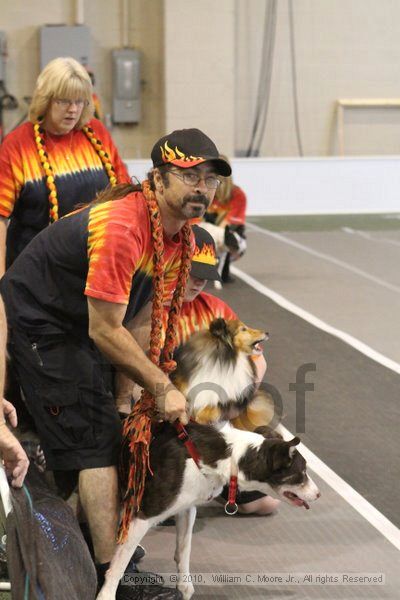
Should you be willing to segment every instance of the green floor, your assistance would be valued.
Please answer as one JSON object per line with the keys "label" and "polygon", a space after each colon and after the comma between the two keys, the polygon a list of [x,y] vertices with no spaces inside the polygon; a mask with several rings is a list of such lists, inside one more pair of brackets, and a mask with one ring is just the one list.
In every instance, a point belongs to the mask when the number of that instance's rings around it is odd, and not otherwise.
{"label": "green floor", "polygon": [[294,215],[264,216],[252,216],[247,218],[248,222],[253,223],[261,227],[274,231],[330,231],[340,229],[344,227],[361,230],[396,230],[400,229],[400,213],[392,213],[388,214],[347,214],[325,215]]}

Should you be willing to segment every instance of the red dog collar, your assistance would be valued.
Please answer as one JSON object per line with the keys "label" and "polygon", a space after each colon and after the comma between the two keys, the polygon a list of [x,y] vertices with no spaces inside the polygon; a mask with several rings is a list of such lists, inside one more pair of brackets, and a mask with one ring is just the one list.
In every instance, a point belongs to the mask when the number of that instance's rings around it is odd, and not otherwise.
{"label": "red dog collar", "polygon": [[190,456],[196,464],[199,469],[200,467],[200,456],[193,442],[190,438],[188,433],[184,426],[181,422],[177,420],[174,424],[175,428],[176,428],[178,437],[185,446]]}

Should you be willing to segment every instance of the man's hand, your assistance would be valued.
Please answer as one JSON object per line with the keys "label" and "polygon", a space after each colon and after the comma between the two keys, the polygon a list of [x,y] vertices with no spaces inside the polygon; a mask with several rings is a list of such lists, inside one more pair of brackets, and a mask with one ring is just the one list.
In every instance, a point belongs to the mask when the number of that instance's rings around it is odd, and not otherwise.
{"label": "man's hand", "polygon": [[0,428],[0,452],[2,456],[7,474],[12,476],[12,487],[22,487],[25,476],[29,466],[29,460],[24,450],[14,435],[10,432],[4,423]]}
{"label": "man's hand", "polygon": [[129,415],[132,409],[131,406],[131,397],[118,397],[115,399],[116,407],[118,412],[124,414]]}
{"label": "man's hand", "polygon": [[12,403],[3,398],[2,400],[4,417],[10,424],[13,428],[17,427],[18,423],[17,414],[16,410]]}
{"label": "man's hand", "polygon": [[187,402],[185,396],[171,384],[170,384],[163,393],[156,396],[157,405],[160,412],[164,419],[172,423],[178,419],[183,425],[187,424],[189,419],[186,410]]}

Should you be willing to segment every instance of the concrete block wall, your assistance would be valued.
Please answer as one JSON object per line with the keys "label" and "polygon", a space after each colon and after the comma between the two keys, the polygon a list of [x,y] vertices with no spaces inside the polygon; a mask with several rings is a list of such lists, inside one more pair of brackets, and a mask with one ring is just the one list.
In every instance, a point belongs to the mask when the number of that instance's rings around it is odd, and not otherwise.
{"label": "concrete block wall", "polygon": [[[97,80],[97,88],[106,112],[110,112],[112,92],[111,67],[111,49],[122,46],[121,13],[123,6],[127,7],[128,44],[141,49],[143,57],[143,118],[138,126],[116,126],[112,133],[124,157],[131,158],[147,157],[156,138],[174,128],[198,126],[214,138],[222,151],[230,155],[246,147],[249,139],[260,67],[266,0],[83,0],[84,20],[92,35],[92,64]],[[293,0],[293,8],[297,69],[299,121],[305,156],[324,156],[336,153],[335,103],[338,98],[400,98],[400,38],[397,25],[400,21],[400,2],[396,0]],[[38,28],[45,23],[74,24],[76,0],[12,0],[0,0],[0,27],[8,36],[7,88],[21,101],[22,109],[4,113],[6,131],[24,113],[23,96],[30,96],[39,70]],[[291,72],[288,0],[278,0],[277,23],[270,104],[265,133],[262,139],[260,157],[297,156]],[[400,109],[354,109],[345,112],[345,150],[347,155],[400,154]]]}
{"label": "concrete block wall", "polygon": [[221,152],[225,154],[232,154],[234,143],[234,92],[235,70],[234,41],[235,3],[231,0],[202,0],[195,2],[184,0],[165,0],[165,80],[166,84],[165,111],[165,122],[167,131],[178,128],[197,127],[212,137]]}
{"label": "concrete block wall", "polygon": [[[163,0],[128,0],[128,44],[141,49],[143,62],[142,109],[142,120],[140,124],[114,127],[112,134],[123,156],[135,158],[148,155],[155,140],[164,129],[164,101]],[[45,24],[75,24],[75,0],[33,0],[29,2],[18,0],[11,2],[0,0],[0,28],[6,32],[8,49],[6,88],[19,100],[21,107],[16,111],[4,112],[5,130],[9,130],[27,110],[27,105],[23,101],[23,96],[31,96],[39,70],[39,28]],[[96,76],[96,89],[102,101],[105,112],[111,112],[112,85],[111,50],[122,46],[121,21],[122,3],[117,1],[97,0],[85,0],[83,4],[84,22],[91,30],[91,66]]]}

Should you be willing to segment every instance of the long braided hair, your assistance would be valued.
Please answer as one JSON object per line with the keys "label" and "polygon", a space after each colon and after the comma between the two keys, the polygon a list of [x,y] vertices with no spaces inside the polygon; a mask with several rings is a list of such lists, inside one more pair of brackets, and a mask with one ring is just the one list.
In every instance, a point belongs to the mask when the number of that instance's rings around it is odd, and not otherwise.
{"label": "long braided hair", "polygon": [[[187,223],[182,229],[182,250],[180,272],[170,308],[164,346],[161,350],[164,282],[164,250],[162,228],[159,209],[154,193],[151,189],[149,182],[145,181],[142,185],[143,192],[146,199],[150,218],[153,247],[153,299],[150,344],[150,360],[157,365],[168,375],[176,366],[173,360],[173,355],[176,345],[176,334],[178,321],[191,265],[192,250],[191,245],[191,229]],[[152,436],[151,431],[151,423],[156,415],[155,398],[148,392],[144,390],[140,399],[124,422],[123,431],[123,449],[128,450],[128,465],[121,465],[121,470],[127,471],[123,475],[126,490],[123,500],[123,510],[118,537],[118,543],[124,542],[126,538],[132,518],[140,509],[144,488],[147,470],[151,471],[149,461],[149,448]]]}
{"label": "long braided hair", "polygon": [[[49,222],[52,223],[58,220],[59,216],[58,211],[58,204],[57,189],[55,183],[55,177],[44,138],[45,129],[42,126],[40,120],[33,124],[35,141],[38,152],[39,158],[46,176],[46,185],[48,189],[49,205]],[[93,146],[96,152],[100,158],[108,176],[111,186],[117,185],[117,177],[109,155],[103,148],[101,140],[97,139],[92,128],[88,126],[84,126],[82,130]]]}

